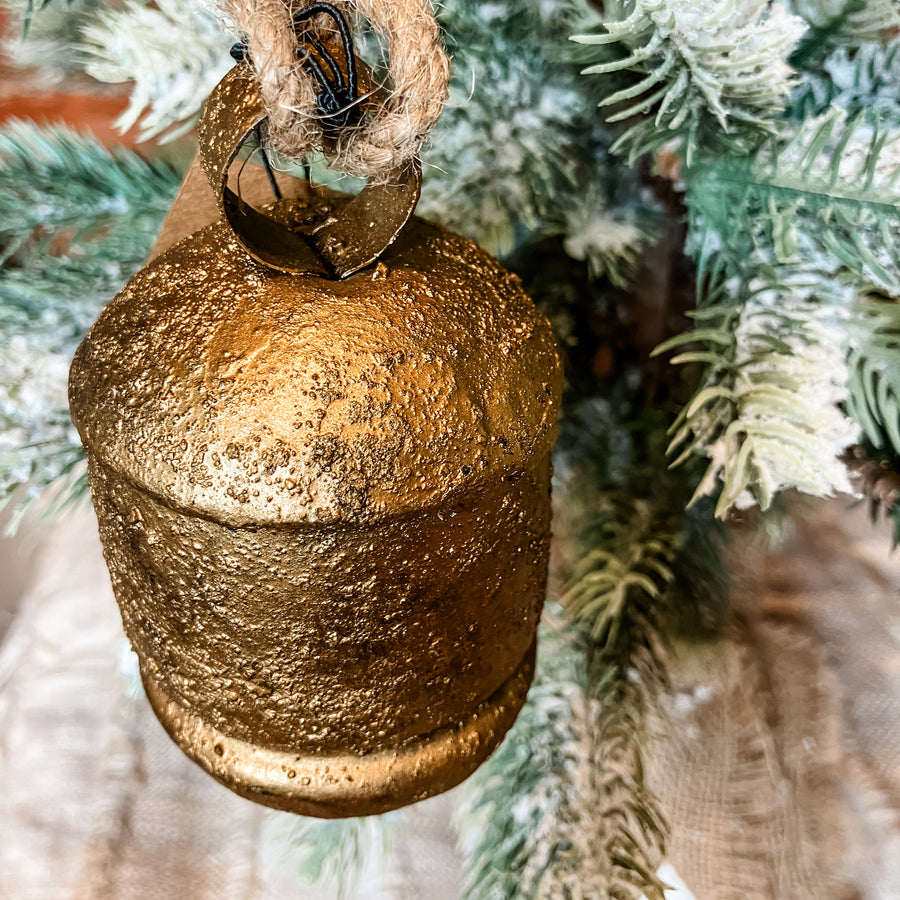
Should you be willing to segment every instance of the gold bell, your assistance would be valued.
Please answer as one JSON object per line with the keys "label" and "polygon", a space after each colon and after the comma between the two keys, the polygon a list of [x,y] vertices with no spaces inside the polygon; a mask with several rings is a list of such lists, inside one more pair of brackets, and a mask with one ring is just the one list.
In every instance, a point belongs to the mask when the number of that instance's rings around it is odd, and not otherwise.
{"label": "gold bell", "polygon": [[70,378],[71,411],[88,453],[89,476],[105,554],[126,632],[138,654],[146,692],[159,719],[183,751],[234,792],[269,806],[324,818],[379,813],[446,790],[467,777],[495,748],[516,717],[532,678],[536,628],[544,595],[549,546],[551,457],[562,384],[552,329],[511,275],[469,240],[413,218],[376,263],[342,278],[276,271],[252,257],[227,221],[216,222],[179,242],[140,271],[102,313],[75,355]]}

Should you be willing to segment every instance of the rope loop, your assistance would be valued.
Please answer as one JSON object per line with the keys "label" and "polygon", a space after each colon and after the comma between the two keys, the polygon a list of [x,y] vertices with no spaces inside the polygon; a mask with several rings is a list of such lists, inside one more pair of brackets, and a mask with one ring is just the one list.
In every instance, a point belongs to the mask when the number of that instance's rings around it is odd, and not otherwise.
{"label": "rope loop", "polygon": [[[285,0],[221,0],[223,9],[247,39],[232,49],[232,57],[251,61],[267,116],[267,144],[284,157],[300,162],[311,146],[327,149],[336,168],[348,174],[382,181],[414,160],[440,114],[447,96],[449,64],[429,0],[338,0],[308,3],[298,8]],[[367,91],[361,96],[349,29],[343,11],[367,19],[376,33],[386,42],[389,60],[389,83],[381,90]]]}

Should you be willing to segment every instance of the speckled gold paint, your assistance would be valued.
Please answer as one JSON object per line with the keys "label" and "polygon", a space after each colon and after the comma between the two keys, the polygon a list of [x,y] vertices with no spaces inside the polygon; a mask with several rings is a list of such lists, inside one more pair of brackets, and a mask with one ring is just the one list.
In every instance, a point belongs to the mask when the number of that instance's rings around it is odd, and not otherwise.
{"label": "speckled gold paint", "polygon": [[464,779],[497,745],[522,704],[531,677],[534,637],[544,593],[549,541],[550,456],[561,389],[560,366],[551,329],[511,275],[469,241],[414,218],[377,265],[342,280],[272,273],[248,257],[225,224],[213,225],[178,244],[139,273],[104,311],[76,354],[70,381],[71,412],[89,454],[89,471],[105,552],[127,633],[139,655],[148,695],[160,719],[184,751],[230,788],[268,805],[312,815],[339,816],[380,812],[444,790]]}

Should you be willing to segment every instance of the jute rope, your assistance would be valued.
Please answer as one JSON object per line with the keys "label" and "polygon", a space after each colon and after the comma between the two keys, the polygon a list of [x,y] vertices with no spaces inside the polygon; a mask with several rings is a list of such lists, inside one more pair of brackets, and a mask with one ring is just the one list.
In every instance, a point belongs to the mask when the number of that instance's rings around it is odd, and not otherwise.
{"label": "jute rope", "polygon": [[[338,138],[335,165],[346,174],[381,179],[416,156],[440,114],[447,95],[449,64],[429,0],[330,0],[341,11],[365,18],[388,46],[390,82],[386,101],[357,127],[348,130]],[[271,147],[288,159],[298,160],[323,143],[322,127],[315,114],[316,83],[301,65],[296,54],[298,43],[292,16],[309,4],[304,0],[221,0],[222,10],[244,35],[268,116],[268,141]],[[318,15],[306,22],[307,33],[323,39],[334,29],[328,16]]]}

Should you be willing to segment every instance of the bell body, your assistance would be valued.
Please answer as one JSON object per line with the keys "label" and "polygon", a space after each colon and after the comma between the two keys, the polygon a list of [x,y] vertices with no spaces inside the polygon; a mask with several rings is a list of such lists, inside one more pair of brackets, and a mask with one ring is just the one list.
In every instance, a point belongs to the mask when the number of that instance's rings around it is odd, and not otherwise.
{"label": "bell body", "polygon": [[379,813],[450,788],[473,771],[498,744],[522,705],[532,676],[535,632],[544,594],[549,545],[550,455],[561,388],[561,371],[550,327],[511,275],[469,241],[414,219],[378,265],[342,281],[271,273],[244,254],[225,225],[215,224],[180,242],[139,273],[101,315],[75,356],[70,381],[72,415],[88,451],[89,475],[105,553],[126,631],[139,656],[147,696],[164,726],[187,754],[232,790],[270,806],[325,817]]}

